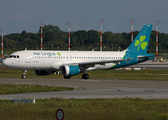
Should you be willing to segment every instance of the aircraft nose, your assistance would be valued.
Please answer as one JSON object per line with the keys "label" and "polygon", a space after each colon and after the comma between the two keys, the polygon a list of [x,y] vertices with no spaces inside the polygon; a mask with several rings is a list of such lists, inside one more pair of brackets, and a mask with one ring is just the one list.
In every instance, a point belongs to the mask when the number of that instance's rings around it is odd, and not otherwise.
{"label": "aircraft nose", "polygon": [[6,60],[2,60],[2,65],[6,67],[10,66],[9,65],[9,63],[8,59],[4,59]]}

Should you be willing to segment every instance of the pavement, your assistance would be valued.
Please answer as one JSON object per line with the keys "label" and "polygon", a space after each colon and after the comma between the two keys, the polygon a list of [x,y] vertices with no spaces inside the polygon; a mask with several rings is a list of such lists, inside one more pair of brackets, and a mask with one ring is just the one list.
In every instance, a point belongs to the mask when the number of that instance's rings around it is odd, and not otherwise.
{"label": "pavement", "polygon": [[96,98],[133,98],[138,97],[146,99],[164,99],[168,98],[168,82],[166,81],[147,81],[127,80],[107,79],[91,79],[87,80],[79,79],[73,79],[67,80],[63,79],[43,78],[44,79],[36,78],[28,78],[24,79],[18,78],[0,78],[0,83],[3,84],[8,84],[6,83],[13,84],[31,84],[29,85],[36,84],[54,86],[75,87],[75,90],[71,91],[42,92],[36,93],[28,93],[12,94],[8,94],[0,95],[0,99],[7,99],[22,98],[20,99],[27,98],[43,99],[48,98],[61,98],[68,99],[73,98],[77,99]]}

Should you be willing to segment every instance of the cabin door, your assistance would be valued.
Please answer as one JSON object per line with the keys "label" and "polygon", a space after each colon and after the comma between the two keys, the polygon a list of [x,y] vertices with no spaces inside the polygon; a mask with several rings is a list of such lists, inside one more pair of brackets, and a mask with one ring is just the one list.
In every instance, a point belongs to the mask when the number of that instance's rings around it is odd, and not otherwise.
{"label": "cabin door", "polygon": [[31,63],[31,59],[30,54],[26,51],[25,50],[26,60],[25,62],[27,63]]}

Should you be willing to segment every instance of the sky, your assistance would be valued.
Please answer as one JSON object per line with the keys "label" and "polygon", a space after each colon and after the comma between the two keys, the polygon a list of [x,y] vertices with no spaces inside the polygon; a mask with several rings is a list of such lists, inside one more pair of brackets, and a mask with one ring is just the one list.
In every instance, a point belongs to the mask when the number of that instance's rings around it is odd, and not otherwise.
{"label": "sky", "polygon": [[24,29],[26,32],[37,33],[42,23],[46,25],[57,25],[60,29],[64,31],[68,31],[68,25],[65,24],[70,21],[70,27],[71,31],[86,30],[86,31],[91,30],[95,30],[100,31],[100,19],[103,19],[104,21],[102,24],[102,32],[110,31],[114,33],[131,32],[131,23],[130,19],[133,19],[133,27],[134,31],[140,31],[144,24],[153,24],[153,30],[156,30],[156,20],[159,20],[159,32],[168,33],[168,0],[1,0],[0,7],[0,30],[4,30],[4,34],[17,33],[21,33]]}

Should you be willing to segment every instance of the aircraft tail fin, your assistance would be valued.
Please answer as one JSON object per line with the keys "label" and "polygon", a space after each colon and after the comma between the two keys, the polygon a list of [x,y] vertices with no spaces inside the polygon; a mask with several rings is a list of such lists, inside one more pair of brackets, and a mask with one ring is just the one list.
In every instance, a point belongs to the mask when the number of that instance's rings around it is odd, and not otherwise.
{"label": "aircraft tail fin", "polygon": [[127,51],[133,51],[138,52],[147,53],[149,43],[152,27],[152,25],[148,24],[146,25],[144,25],[144,26],[134,40],[131,44],[127,49]]}

